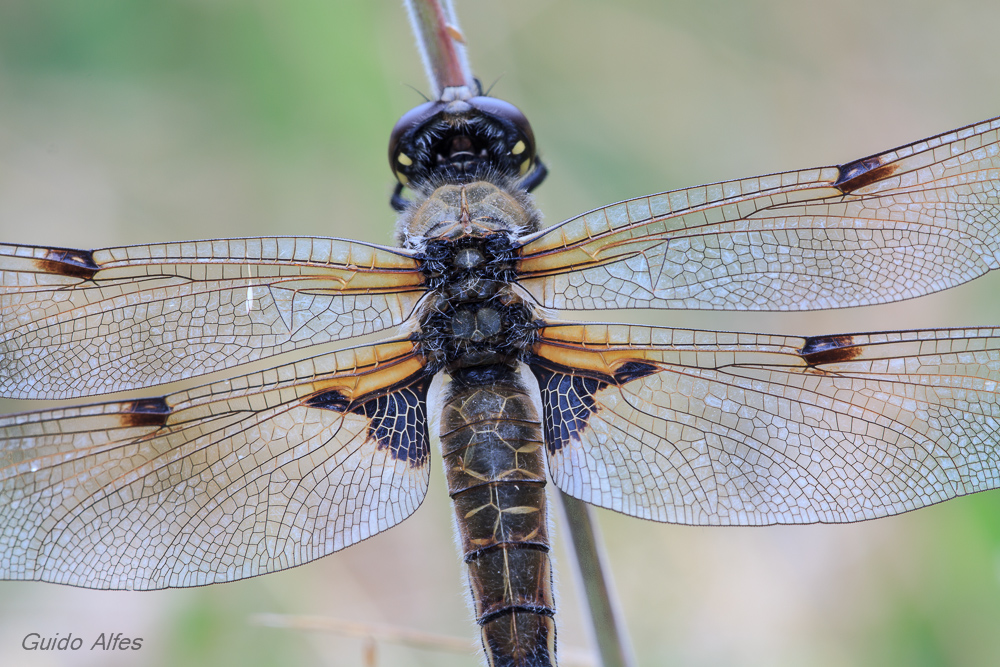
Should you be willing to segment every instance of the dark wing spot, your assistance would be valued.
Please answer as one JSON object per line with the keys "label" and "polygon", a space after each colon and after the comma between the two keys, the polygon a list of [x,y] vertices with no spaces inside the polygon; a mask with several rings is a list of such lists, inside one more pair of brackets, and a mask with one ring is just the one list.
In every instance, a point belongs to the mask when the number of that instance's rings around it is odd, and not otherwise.
{"label": "dark wing spot", "polygon": [[36,264],[40,270],[48,273],[87,280],[91,280],[100,268],[94,261],[92,251],[69,249],[62,249],[56,248],[48,250],[44,259],[36,260]]}
{"label": "dark wing spot", "polygon": [[846,334],[808,337],[805,344],[798,353],[810,366],[847,361],[859,357],[863,348],[854,344],[853,336]]}
{"label": "dark wing spot", "polygon": [[334,390],[330,390],[317,393],[305,400],[305,406],[329,410],[343,413],[347,411],[350,406],[350,402],[348,398],[338,391]]}
{"label": "dark wing spot", "polygon": [[153,397],[121,403],[120,416],[121,426],[127,428],[131,427],[164,426],[172,410],[163,397]]}
{"label": "dark wing spot", "polygon": [[643,362],[629,361],[624,364],[617,369],[614,374],[614,379],[617,385],[621,385],[631,381],[645,377],[657,372],[660,370],[657,366]]}
{"label": "dark wing spot", "polygon": [[419,467],[425,464],[429,457],[429,436],[426,415],[426,400],[431,378],[421,374],[380,395],[362,397],[354,401],[335,390],[320,392],[306,399],[305,406],[361,415],[369,419],[368,436],[377,442],[379,450],[388,449],[394,459],[408,461],[411,467]]}
{"label": "dark wing spot", "polygon": [[839,167],[840,175],[834,185],[844,193],[848,194],[892,175],[900,168],[898,163],[883,164],[881,156],[873,156],[845,164]]}

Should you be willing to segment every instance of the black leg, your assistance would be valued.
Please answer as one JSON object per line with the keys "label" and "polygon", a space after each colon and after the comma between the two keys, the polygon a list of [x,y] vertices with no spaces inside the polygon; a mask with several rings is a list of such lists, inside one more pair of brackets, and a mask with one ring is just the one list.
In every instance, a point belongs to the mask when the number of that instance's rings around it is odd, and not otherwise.
{"label": "black leg", "polygon": [[536,158],[534,169],[521,180],[519,185],[529,192],[530,192],[541,184],[546,177],[548,172],[547,168],[541,160]]}
{"label": "black leg", "polygon": [[397,182],[390,200],[391,207],[397,212],[401,212],[405,210],[411,202],[402,196],[403,184],[398,182]]}

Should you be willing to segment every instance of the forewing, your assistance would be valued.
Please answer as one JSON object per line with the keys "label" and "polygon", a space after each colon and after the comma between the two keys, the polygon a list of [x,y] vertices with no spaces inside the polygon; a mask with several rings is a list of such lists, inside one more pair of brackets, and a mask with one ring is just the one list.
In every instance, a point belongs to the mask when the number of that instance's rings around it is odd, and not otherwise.
{"label": "forewing", "polygon": [[335,239],[285,237],[235,239],[136,246],[87,251],[0,244],[0,396],[53,399],[120,391],[200,375],[303,347],[379,331],[402,323],[422,294],[422,280],[416,260],[399,250]]}
{"label": "forewing", "polygon": [[236,580],[303,564],[384,531],[410,515],[424,499],[428,481],[428,439],[425,404],[428,380],[411,342],[401,341],[348,350],[167,396],[14,415],[0,419],[0,579],[40,580],[101,589],[158,589]]}
{"label": "forewing", "polygon": [[721,183],[638,198],[598,209],[523,239],[518,270],[523,285],[543,306],[560,309],[615,308],[675,308],[725,310],[802,310],[859,306],[907,299],[959,285],[996,268],[1000,259],[1000,122],[1000,117],[837,167],[818,168]]}
{"label": "forewing", "polygon": [[700,525],[752,525],[850,522],[897,514],[959,496],[1000,486],[1000,329],[929,330],[804,338],[607,325],[552,326],[542,330],[532,368],[540,383],[549,466],[555,484],[574,497],[631,515],[666,522]]}

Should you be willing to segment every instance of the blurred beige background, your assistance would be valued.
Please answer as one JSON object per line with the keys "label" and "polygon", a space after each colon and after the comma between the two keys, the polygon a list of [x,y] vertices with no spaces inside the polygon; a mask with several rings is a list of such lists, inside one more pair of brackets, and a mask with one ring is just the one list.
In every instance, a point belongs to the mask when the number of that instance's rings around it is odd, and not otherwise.
{"label": "blurred beige background", "polygon": [[[427,89],[400,3],[332,0],[3,0],[0,4],[0,240],[75,247],[244,235],[332,235],[389,243],[394,221],[387,200],[392,187],[385,154],[389,128]],[[889,0],[706,2],[523,0],[492,3],[457,2],[477,75],[528,114],[551,175],[537,197],[549,223],[622,198],[707,182],[848,160],[1000,114],[1000,4],[986,0]],[[600,512],[611,561],[640,665],[983,665],[1000,659],[1000,498],[995,491],[892,519],[855,525],[740,529],[701,529],[660,525]],[[306,613],[473,637],[440,469],[434,465],[429,499],[415,516],[382,536],[302,568],[234,584],[151,593],[93,592],[35,583],[0,582],[0,665],[361,665],[359,640],[250,627],[245,620],[251,612]],[[624,314],[659,324],[810,334],[888,328],[1000,323],[999,278],[990,277],[935,297],[859,311],[792,315]],[[94,637],[104,631],[145,638],[139,654],[27,653],[19,645],[27,632]],[[560,641],[580,647],[586,642],[566,558],[560,552]],[[380,665],[479,665],[479,658],[380,646]]]}

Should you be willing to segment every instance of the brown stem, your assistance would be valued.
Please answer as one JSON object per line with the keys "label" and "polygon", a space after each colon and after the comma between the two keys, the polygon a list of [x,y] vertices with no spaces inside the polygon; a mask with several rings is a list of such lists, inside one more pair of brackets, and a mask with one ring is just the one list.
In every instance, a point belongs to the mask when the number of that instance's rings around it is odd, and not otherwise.
{"label": "brown stem", "polygon": [[589,612],[590,620],[602,667],[634,667],[635,663],[625,632],[625,625],[618,607],[610,575],[607,570],[603,544],[597,525],[594,521],[592,508],[584,502],[560,491],[556,494],[560,497],[570,535],[570,542],[585,597],[585,607]]}
{"label": "brown stem", "polygon": [[450,0],[405,0],[417,44],[431,85],[433,95],[440,99],[448,88],[466,88],[475,92],[475,83],[467,57],[464,42],[464,37],[458,25],[457,17]]}

